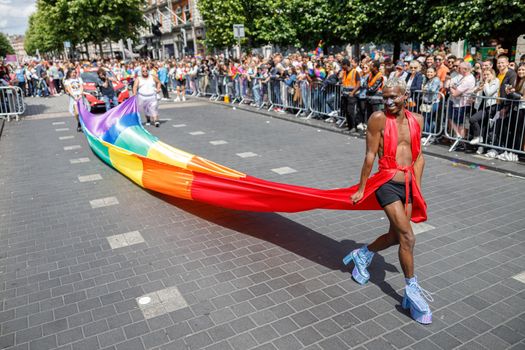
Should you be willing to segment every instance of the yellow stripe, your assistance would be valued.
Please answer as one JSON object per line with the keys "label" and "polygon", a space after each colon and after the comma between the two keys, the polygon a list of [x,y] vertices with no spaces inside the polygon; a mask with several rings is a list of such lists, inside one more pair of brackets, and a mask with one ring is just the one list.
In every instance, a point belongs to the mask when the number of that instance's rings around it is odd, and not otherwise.
{"label": "yellow stripe", "polygon": [[168,164],[176,166],[185,169],[187,169],[188,162],[192,159],[193,155],[184,151],[175,148],[160,141],[158,141],[152,145],[148,151],[147,158],[162,162]]}
{"label": "yellow stripe", "polygon": [[120,172],[127,177],[142,187],[143,187],[142,177],[143,173],[143,165],[142,160],[134,155],[134,153],[126,151],[121,148],[112,146],[113,145],[105,143],[108,145],[108,149],[112,165]]}

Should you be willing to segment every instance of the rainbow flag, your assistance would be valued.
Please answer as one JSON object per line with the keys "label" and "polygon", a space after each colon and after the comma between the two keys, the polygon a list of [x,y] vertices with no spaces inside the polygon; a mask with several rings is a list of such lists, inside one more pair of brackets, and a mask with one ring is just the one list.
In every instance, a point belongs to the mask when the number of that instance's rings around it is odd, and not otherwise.
{"label": "rainbow flag", "polygon": [[315,54],[317,57],[321,56],[322,53],[323,55],[323,44],[324,46],[323,40],[320,40],[318,44],[316,49],[315,50]]}
{"label": "rainbow flag", "polygon": [[92,115],[80,101],[77,105],[79,109],[79,117],[84,133],[93,152],[102,160],[141,187],[170,196],[190,200],[195,200],[218,206],[239,210],[266,212],[295,212],[316,209],[377,210],[381,209],[374,194],[376,189],[394,175],[395,171],[390,174],[383,172],[376,173],[367,183],[363,199],[357,204],[350,203],[350,195],[357,191],[358,185],[347,188],[324,190],[267,181],[259,179],[173,147],[161,141],[142,127],[135,95],[118,106],[101,115]]}
{"label": "rainbow flag", "polygon": [[464,55],[464,61],[470,63],[471,66],[474,66],[474,61],[473,57],[469,54],[468,53],[465,57]]}

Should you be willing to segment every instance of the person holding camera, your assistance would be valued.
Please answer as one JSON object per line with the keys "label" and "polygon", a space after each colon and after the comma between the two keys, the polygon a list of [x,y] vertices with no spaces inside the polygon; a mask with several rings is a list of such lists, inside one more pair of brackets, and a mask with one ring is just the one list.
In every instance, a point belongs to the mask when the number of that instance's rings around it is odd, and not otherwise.
{"label": "person holding camera", "polygon": [[103,101],[104,101],[105,105],[106,112],[110,110],[112,107],[116,107],[118,104],[118,100],[115,93],[111,78],[107,76],[107,71],[102,67],[97,70],[98,77],[96,85],[99,92]]}

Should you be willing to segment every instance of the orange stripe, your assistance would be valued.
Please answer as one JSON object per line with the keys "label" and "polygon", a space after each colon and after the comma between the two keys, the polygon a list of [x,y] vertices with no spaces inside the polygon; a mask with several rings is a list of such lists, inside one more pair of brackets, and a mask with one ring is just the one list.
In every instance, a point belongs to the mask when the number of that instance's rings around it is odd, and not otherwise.
{"label": "orange stripe", "polygon": [[140,157],[143,163],[143,172],[142,183],[145,188],[168,195],[186,199],[192,199],[191,192],[191,188],[193,180],[193,173],[190,171],[179,167],[149,159],[144,157]]}

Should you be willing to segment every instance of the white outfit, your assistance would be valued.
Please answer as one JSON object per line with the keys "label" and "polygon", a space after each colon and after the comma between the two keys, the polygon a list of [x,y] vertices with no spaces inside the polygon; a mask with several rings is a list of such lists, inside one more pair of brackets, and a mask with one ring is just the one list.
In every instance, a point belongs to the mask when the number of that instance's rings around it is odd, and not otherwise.
{"label": "white outfit", "polygon": [[137,95],[139,111],[142,111],[145,116],[152,117],[158,117],[158,103],[156,87],[156,82],[150,74],[147,79],[140,76],[138,78],[138,84]]}

